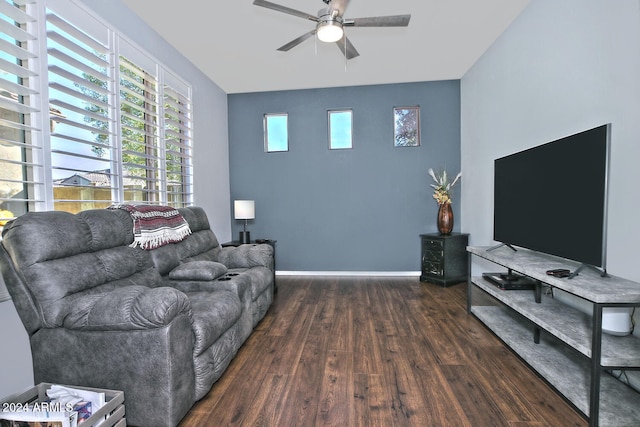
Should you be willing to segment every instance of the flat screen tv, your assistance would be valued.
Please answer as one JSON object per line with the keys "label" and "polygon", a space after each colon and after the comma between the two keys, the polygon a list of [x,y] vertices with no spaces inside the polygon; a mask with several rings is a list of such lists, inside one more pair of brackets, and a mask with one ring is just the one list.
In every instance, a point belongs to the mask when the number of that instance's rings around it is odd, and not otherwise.
{"label": "flat screen tv", "polygon": [[494,164],[494,240],[512,246],[518,246],[580,262],[584,265],[595,267],[606,274],[606,229],[610,126],[607,124],[497,159]]}

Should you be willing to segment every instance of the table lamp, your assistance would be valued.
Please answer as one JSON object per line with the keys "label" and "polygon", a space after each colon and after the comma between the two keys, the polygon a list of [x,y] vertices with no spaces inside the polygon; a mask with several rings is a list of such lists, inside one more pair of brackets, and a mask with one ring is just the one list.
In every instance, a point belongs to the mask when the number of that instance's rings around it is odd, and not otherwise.
{"label": "table lamp", "polygon": [[234,218],[237,220],[244,220],[244,224],[243,231],[239,231],[239,241],[244,244],[250,243],[250,233],[246,229],[247,224],[247,220],[255,218],[255,200],[234,200]]}

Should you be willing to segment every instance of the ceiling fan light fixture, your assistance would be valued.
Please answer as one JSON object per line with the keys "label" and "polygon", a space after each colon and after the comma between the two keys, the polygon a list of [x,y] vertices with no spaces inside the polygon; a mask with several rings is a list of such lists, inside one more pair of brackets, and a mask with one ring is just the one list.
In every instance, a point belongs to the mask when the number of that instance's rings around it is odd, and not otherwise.
{"label": "ceiling fan light fixture", "polygon": [[317,36],[320,41],[330,43],[339,41],[343,37],[344,33],[342,23],[335,19],[322,19],[317,25],[316,32],[317,30]]}

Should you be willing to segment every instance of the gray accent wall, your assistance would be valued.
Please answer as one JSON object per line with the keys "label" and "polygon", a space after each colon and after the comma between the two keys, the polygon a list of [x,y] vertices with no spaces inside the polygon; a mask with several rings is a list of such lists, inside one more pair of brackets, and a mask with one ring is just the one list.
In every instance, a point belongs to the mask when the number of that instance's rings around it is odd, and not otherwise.
{"label": "gray accent wall", "polygon": [[[420,233],[436,232],[437,203],[432,199],[431,179],[427,173],[429,168],[445,168],[454,175],[460,168],[460,81],[440,81],[416,83],[228,95],[231,199],[252,199],[256,201],[256,219],[248,222],[252,238],[269,238],[277,240],[277,270],[292,272],[418,272],[420,268]],[[421,125],[421,147],[396,147],[393,143],[393,107],[420,105]],[[329,150],[326,112],[332,109],[353,109],[353,149]],[[289,152],[265,153],[264,148],[263,117],[265,113],[289,113]],[[454,199],[455,230],[460,230],[459,186]],[[233,235],[236,239],[242,222],[233,223]]]}

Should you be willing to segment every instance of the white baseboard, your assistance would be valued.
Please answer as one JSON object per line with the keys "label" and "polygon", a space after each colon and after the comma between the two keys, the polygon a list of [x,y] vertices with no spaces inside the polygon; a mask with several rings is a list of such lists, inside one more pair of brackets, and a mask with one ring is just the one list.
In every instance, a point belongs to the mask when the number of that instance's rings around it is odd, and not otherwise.
{"label": "white baseboard", "polygon": [[276,270],[276,276],[341,276],[364,277],[419,277],[422,273],[419,271],[286,271]]}

